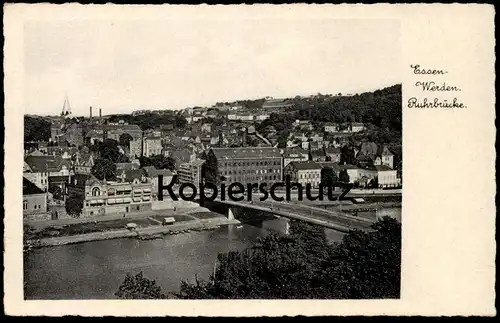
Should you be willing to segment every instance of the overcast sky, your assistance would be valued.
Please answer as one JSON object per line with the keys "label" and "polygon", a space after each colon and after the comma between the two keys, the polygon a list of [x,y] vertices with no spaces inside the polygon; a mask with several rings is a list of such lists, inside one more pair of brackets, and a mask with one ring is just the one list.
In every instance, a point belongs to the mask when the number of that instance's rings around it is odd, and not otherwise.
{"label": "overcast sky", "polygon": [[86,21],[26,23],[24,31],[25,57],[25,108],[27,114],[54,115],[60,113],[67,92],[73,114],[88,115],[89,106],[102,109],[103,114],[126,113],[141,109],[176,109],[199,105],[211,105],[216,102],[270,96],[278,98],[317,93],[358,93],[401,83],[400,58],[400,22],[395,20],[329,20],[239,19],[235,17],[230,20],[183,20],[147,21],[143,20],[101,21]]}

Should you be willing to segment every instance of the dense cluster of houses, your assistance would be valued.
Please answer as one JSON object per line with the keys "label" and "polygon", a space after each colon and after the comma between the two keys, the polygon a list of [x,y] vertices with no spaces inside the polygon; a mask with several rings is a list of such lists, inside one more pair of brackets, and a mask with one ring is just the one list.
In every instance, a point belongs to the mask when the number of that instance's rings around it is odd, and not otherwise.
{"label": "dense cluster of houses", "polygon": [[[113,124],[102,122],[101,118],[85,123],[66,124],[54,119],[49,142],[25,143],[25,155],[23,173],[24,188],[23,193],[23,211],[28,218],[38,218],[49,212],[47,205],[53,202],[55,187],[59,188],[64,195],[77,194],[84,196],[84,202],[82,216],[94,216],[111,213],[141,211],[151,209],[151,204],[156,198],[158,175],[162,174],[166,185],[176,173],[180,183],[192,183],[196,185],[202,181],[202,166],[210,157],[217,165],[220,176],[227,182],[254,183],[266,182],[270,185],[283,180],[285,175],[304,185],[309,184],[319,188],[323,168],[332,169],[338,176],[342,172],[347,175],[350,182],[363,187],[397,187],[401,185],[394,163],[394,156],[388,147],[371,142],[362,142],[355,146],[353,164],[342,163],[342,149],[354,134],[365,130],[365,125],[356,122],[344,124],[326,123],[320,128],[306,120],[295,120],[286,139],[286,145],[278,147],[278,133],[273,125],[255,130],[259,123],[269,117],[270,113],[291,107],[287,100],[267,99],[260,110],[247,112],[240,106],[219,106],[216,111],[208,109],[191,109],[186,112],[190,124],[184,129],[176,129],[170,124],[142,131],[140,127],[121,121]],[[119,151],[130,158],[130,163],[116,163],[117,177],[115,181],[99,180],[90,173],[97,157],[85,145],[112,138],[120,143]],[[175,162],[175,171],[140,166],[139,157],[159,156],[171,157]],[[206,118],[214,114],[219,118],[221,111],[226,115],[221,122],[207,122]]]}

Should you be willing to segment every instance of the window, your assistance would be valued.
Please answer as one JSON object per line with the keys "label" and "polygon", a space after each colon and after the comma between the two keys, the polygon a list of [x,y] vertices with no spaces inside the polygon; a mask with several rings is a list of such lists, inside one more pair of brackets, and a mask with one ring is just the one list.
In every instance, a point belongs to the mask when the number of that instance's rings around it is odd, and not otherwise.
{"label": "window", "polygon": [[25,200],[23,202],[23,210],[28,210],[28,202],[29,201]]}
{"label": "window", "polygon": [[98,187],[94,187],[92,190],[92,196],[99,196],[100,194],[100,189]]}

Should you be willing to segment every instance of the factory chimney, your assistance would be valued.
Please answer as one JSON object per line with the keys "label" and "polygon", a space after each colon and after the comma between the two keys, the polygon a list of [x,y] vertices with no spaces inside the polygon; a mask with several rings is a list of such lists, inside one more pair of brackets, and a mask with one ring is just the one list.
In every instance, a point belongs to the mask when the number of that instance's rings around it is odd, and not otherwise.
{"label": "factory chimney", "polygon": [[90,121],[92,124],[92,107],[91,105],[89,109],[90,111]]}

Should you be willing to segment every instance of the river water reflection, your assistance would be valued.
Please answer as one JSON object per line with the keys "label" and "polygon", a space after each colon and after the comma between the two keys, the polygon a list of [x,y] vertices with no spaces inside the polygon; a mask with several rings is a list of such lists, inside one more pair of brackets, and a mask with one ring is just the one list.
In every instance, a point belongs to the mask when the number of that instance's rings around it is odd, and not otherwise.
{"label": "river water reflection", "polygon": [[[241,250],[250,246],[257,239],[273,229],[280,231],[285,227],[283,219],[264,221],[261,225],[237,225],[224,226],[211,231],[196,232],[167,236],[163,239],[151,240],[121,239],[91,242],[32,250],[24,256],[24,282],[26,299],[104,299],[115,298],[114,295],[127,273],[135,274],[142,271],[145,277],[156,280],[164,291],[178,291],[181,279],[193,280],[196,275],[205,280],[213,271],[213,267],[218,254],[234,250]],[[344,234],[326,228],[327,239],[331,242],[340,241]]]}

